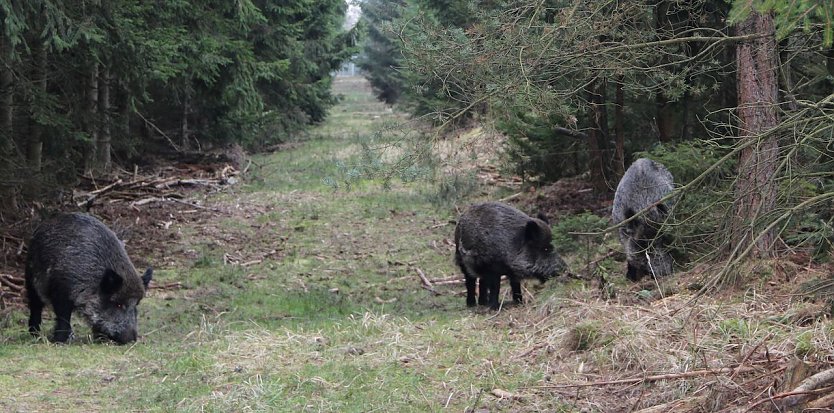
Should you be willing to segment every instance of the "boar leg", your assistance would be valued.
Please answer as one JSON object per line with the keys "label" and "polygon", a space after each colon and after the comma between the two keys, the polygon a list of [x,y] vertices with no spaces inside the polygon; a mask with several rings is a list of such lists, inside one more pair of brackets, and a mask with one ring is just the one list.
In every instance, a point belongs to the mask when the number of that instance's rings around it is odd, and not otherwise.
{"label": "boar leg", "polygon": [[42,313],[44,304],[31,282],[30,277],[26,277],[26,287],[27,291],[28,305],[30,312],[29,320],[28,324],[29,328],[29,332],[33,335],[38,335],[40,331],[40,327],[42,320]]}
{"label": "boar leg", "polygon": [[634,265],[630,262],[627,265],[627,269],[626,278],[633,282],[635,282],[639,281],[642,277],[642,271],[641,271]]}
{"label": "boar leg", "polygon": [[467,294],[466,303],[468,307],[472,307],[476,305],[475,290],[476,278],[469,275],[467,275],[464,269],[466,288]]}
{"label": "boar leg", "polygon": [[57,300],[51,300],[56,317],[55,329],[53,334],[52,341],[63,343],[66,343],[72,335],[71,318],[73,310],[73,306],[71,302],[65,298]]}
{"label": "boar leg", "polygon": [[489,294],[491,287],[491,277],[481,277],[479,280],[478,304],[484,306],[488,304]]}
{"label": "boar leg", "polygon": [[512,292],[513,301],[517,304],[523,304],[523,298],[520,281],[515,279],[514,277],[510,277],[510,284]]}
{"label": "boar leg", "polygon": [[499,303],[500,281],[500,276],[490,278],[488,288],[489,286],[488,302],[489,306],[494,310],[499,310]]}

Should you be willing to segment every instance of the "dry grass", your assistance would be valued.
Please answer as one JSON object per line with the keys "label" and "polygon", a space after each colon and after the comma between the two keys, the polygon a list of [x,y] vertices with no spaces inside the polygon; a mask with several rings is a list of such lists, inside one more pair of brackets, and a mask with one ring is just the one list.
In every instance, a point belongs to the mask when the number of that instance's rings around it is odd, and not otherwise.
{"label": "dry grass", "polygon": [[[369,185],[337,192],[320,182],[332,169],[333,154],[358,148],[357,142],[337,137],[349,134],[330,122],[324,138],[264,158],[247,187],[206,200],[225,213],[208,218],[181,220],[163,228],[174,236],[151,250],[164,250],[157,268],[159,284],[181,283],[183,288],[153,289],[141,306],[143,340],[129,348],[83,342],[61,347],[32,341],[25,332],[25,313],[12,312],[3,327],[0,408],[11,411],[322,411],[616,412],[740,412],[757,403],[751,411],[771,411],[767,396],[794,388],[801,379],[834,363],[834,332],[827,304],[794,295],[802,282],[829,276],[830,269],[782,262],[758,262],[738,270],[737,283],[691,303],[690,286],[717,269],[702,265],[662,282],[662,298],[654,282],[627,285],[620,275],[608,277],[615,283],[604,295],[595,282],[527,284],[528,306],[507,305],[498,312],[466,309],[460,284],[437,284],[438,296],[422,289],[415,267],[434,279],[457,276],[450,249],[454,208],[441,209],[429,204],[417,186],[394,183],[388,191]],[[475,130],[437,143],[446,173],[495,165],[494,142],[486,143],[484,131]],[[576,268],[586,268],[608,245],[565,257]],[[344,112],[349,127],[367,127],[372,118]],[[356,100],[365,83],[336,84]],[[485,188],[502,182],[479,177]],[[505,302],[511,302],[507,285],[502,287]],[[367,113],[375,103],[359,107]]]}

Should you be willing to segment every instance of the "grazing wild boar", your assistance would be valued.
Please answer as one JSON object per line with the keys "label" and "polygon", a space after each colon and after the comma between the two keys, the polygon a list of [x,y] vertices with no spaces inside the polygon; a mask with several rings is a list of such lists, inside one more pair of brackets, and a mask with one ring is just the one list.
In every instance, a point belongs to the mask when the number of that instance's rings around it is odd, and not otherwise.
{"label": "grazing wild boar", "polygon": [[467,292],[467,306],[475,306],[475,287],[476,279],[480,279],[478,299],[476,303],[497,309],[501,275],[509,277],[513,300],[520,305],[523,301],[520,282],[524,278],[534,278],[543,282],[555,276],[566,269],[566,264],[551,245],[552,237],[551,229],[546,217],[532,218],[515,208],[505,204],[496,202],[487,202],[472,206],[460,216],[455,229],[455,262],[461,269],[465,277]]}
{"label": "grazing wild boar", "polygon": [[645,275],[665,276],[671,274],[673,261],[667,249],[667,241],[660,230],[674,204],[669,201],[659,201],[673,191],[673,175],[661,164],[644,157],[635,161],[627,170],[618,185],[613,202],[612,217],[615,226],[645,210],[647,211],[619,227],[619,236],[627,257],[628,266],[626,276],[629,280],[638,281]]}
{"label": "grazing wild boar", "polygon": [[94,335],[106,337],[120,344],[132,342],[138,338],[137,317],[137,306],[144,295],[152,276],[150,267],[141,278],[127,255],[122,243],[112,231],[96,218],[81,213],[70,213],[56,216],[41,223],[35,231],[30,243],[26,264],[25,281],[30,312],[29,331],[33,334],[39,334],[43,307],[47,304],[51,305],[57,318],[52,341],[65,342],[72,336],[71,316],[74,311],[79,313],[92,328]]}

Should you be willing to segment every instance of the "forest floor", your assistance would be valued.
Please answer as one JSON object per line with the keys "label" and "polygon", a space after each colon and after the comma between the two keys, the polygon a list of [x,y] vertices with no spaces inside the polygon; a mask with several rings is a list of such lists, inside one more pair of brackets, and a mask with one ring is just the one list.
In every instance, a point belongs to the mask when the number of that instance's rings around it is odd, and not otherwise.
{"label": "forest floor", "polygon": [[[339,78],[334,89],[345,97],[324,125],[271,154],[255,156],[243,182],[217,191],[191,191],[186,203],[157,203],[131,207],[95,206],[91,209],[124,236],[136,267],[154,266],[156,278],[139,308],[141,340],[128,347],[90,341],[88,328],[76,319],[76,339],[68,345],[56,345],[27,335],[25,306],[12,300],[0,313],[0,411],[235,411],[420,412],[445,410],[463,412],[706,412],[767,411],[803,378],[834,363],[834,329],[826,302],[803,299],[795,290],[805,281],[828,277],[831,269],[796,260],[750,264],[737,278],[743,287],[728,287],[689,303],[702,277],[716,270],[703,265],[659,283],[628,284],[621,277],[625,264],[609,251],[619,249],[615,236],[573,236],[574,247],[564,254],[573,271],[586,279],[526,283],[527,306],[505,306],[497,312],[466,308],[459,272],[453,265],[453,223],[460,209],[474,200],[507,198],[529,213],[545,208],[559,223],[585,211],[606,217],[610,201],[590,196],[581,179],[567,180],[534,192],[522,190],[518,179],[502,175],[494,152],[496,136],[477,130],[436,143],[442,176],[473,176],[476,182],[462,201],[450,202],[430,178],[411,182],[352,179],[368,160],[363,148],[388,142],[383,130],[406,119],[374,100],[363,79]],[[20,257],[8,267],[19,272]],[[52,327],[51,314],[47,314],[45,328]]]}

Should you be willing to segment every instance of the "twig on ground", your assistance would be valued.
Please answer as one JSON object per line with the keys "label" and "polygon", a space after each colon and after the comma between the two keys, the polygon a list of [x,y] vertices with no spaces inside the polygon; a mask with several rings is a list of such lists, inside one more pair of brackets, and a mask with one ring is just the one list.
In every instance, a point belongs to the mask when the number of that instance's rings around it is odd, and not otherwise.
{"label": "twig on ground", "polygon": [[421,269],[414,267],[415,270],[422,282],[422,287],[436,295],[442,295],[442,293],[441,293],[435,289],[434,288],[432,284]]}
{"label": "twig on ground", "polygon": [[491,391],[492,395],[501,399],[515,400],[519,400],[523,399],[523,396],[517,394],[511,393],[501,389],[496,388]]}
{"label": "twig on ground", "polygon": [[831,389],[834,382],[834,368],[832,368],[818,373],[811,376],[802,381],[799,386],[790,392],[774,396],[771,398],[782,398],[781,406],[784,408],[792,407],[805,402],[810,398],[809,396],[816,394],[814,392],[823,387]]}
{"label": "twig on ground", "polygon": [[5,286],[9,290],[14,293],[18,294],[22,293],[24,287],[23,285],[24,281],[9,274],[0,274],[0,285]]}
{"label": "twig on ground", "polygon": [[637,378],[581,383],[558,385],[531,386],[528,388],[537,388],[542,389],[555,388],[592,387],[612,385],[632,384],[675,379],[682,379],[703,376],[713,374],[718,375],[736,372],[741,373],[745,373],[758,370],[756,367],[739,367],[735,368],[725,368],[701,370],[697,370],[679,373],[671,373],[648,376]]}
{"label": "twig on ground", "polygon": [[749,351],[747,353],[742,359],[739,364],[738,368],[736,370],[729,378],[730,381],[733,381],[738,374],[739,370],[750,357],[755,353],[758,348],[768,340],[773,337],[773,333],[769,333],[768,335],[761,340]]}

